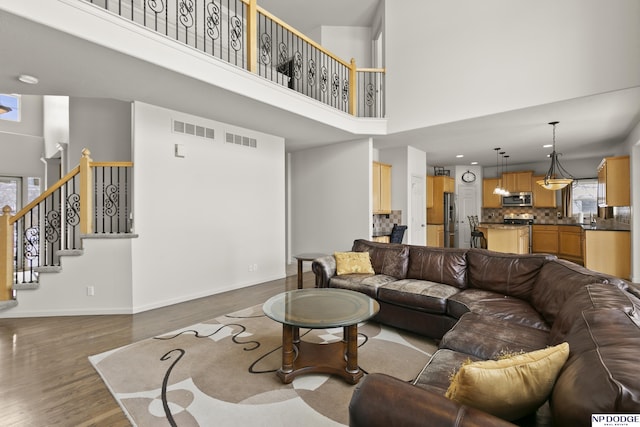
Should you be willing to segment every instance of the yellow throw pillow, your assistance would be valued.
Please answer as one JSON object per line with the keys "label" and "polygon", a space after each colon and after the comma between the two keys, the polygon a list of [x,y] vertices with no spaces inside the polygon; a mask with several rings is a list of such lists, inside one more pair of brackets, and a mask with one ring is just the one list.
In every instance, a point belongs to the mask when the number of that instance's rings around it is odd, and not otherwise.
{"label": "yellow throw pillow", "polygon": [[551,392],[556,379],[569,354],[569,346],[566,342],[556,346],[514,356],[496,361],[492,360],[474,362],[462,366],[454,376],[445,396],[450,399],[462,404],[477,408],[509,421],[515,420],[532,413],[544,403]]}
{"label": "yellow throw pillow", "polygon": [[336,275],[351,274],[375,274],[371,262],[369,252],[335,252],[334,256],[336,260]]}

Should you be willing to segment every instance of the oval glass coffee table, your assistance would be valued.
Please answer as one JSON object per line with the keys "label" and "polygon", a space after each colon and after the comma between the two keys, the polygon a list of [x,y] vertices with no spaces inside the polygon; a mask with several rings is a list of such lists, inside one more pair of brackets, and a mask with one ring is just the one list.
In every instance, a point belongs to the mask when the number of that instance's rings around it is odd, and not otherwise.
{"label": "oval glass coffee table", "polygon": [[[352,384],[356,384],[363,375],[358,365],[357,356],[357,324],[373,317],[379,310],[379,303],[366,295],[354,291],[330,288],[314,288],[288,291],[277,295],[267,300],[263,306],[265,315],[283,325],[282,367],[277,371],[278,377],[285,383],[289,383],[298,375],[308,373],[326,373],[340,376]],[[300,341],[299,328],[319,329],[343,327],[343,341],[325,344]]]}

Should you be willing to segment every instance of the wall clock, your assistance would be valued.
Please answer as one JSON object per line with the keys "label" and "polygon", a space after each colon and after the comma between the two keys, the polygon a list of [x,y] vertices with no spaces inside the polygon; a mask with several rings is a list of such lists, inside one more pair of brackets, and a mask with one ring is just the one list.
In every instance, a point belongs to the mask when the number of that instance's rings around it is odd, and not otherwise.
{"label": "wall clock", "polygon": [[476,175],[472,172],[468,170],[466,172],[462,174],[461,178],[463,182],[467,183],[471,183],[475,181],[476,179]]}

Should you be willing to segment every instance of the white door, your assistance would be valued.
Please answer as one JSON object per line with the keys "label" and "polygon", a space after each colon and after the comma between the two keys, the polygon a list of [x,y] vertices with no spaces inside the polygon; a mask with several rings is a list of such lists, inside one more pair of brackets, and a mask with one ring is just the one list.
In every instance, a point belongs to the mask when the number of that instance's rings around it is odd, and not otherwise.
{"label": "white door", "polygon": [[464,248],[470,247],[470,235],[471,231],[467,216],[478,215],[477,208],[477,192],[474,186],[466,186],[460,185],[458,189],[459,193],[457,202],[458,208],[458,240],[457,247]]}
{"label": "white door", "polygon": [[415,245],[426,245],[426,216],[425,185],[424,177],[420,176],[411,176],[411,214],[409,227],[410,237],[409,243]]}

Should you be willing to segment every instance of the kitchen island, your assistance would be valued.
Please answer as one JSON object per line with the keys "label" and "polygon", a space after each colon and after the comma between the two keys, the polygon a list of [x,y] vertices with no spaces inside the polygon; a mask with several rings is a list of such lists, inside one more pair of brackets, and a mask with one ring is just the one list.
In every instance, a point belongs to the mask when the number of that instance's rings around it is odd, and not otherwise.
{"label": "kitchen island", "polygon": [[477,228],[484,233],[487,243],[487,249],[494,251],[507,253],[524,254],[529,253],[529,225],[516,225],[497,223],[481,223]]}

